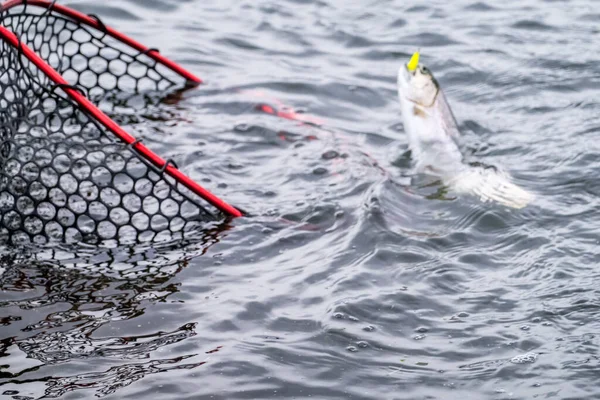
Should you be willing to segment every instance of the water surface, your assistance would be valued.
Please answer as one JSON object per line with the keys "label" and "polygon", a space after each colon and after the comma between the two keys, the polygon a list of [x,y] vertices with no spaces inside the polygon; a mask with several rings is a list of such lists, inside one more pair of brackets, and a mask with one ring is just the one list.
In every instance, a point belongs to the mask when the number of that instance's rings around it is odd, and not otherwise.
{"label": "water surface", "polygon": [[[230,0],[207,2],[198,0],[104,1],[75,0],[62,3],[99,16],[106,22],[167,55],[203,78],[206,84],[162,103],[127,127],[161,155],[174,158],[185,172],[230,202],[245,209],[252,216],[215,225],[183,242],[125,248],[103,253],[92,248],[75,258],[59,252],[32,259],[7,257],[0,271],[0,398],[215,399],[599,399],[599,249],[600,102],[599,9],[593,0],[452,1]],[[522,210],[511,210],[466,196],[438,196],[438,187],[422,187],[411,181],[410,162],[396,95],[396,69],[420,46],[424,61],[440,82],[457,117],[469,158],[508,169],[520,185],[538,194],[535,204]],[[263,105],[281,108],[283,104],[323,121],[321,127],[280,118],[261,111]]]}

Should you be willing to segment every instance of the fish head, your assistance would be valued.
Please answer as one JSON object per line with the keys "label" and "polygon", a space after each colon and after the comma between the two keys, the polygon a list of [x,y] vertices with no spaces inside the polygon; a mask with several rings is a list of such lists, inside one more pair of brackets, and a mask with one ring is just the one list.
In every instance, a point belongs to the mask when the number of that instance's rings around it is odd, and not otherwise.
{"label": "fish head", "polygon": [[416,52],[407,64],[403,64],[398,71],[398,88],[399,96],[419,105],[423,107],[431,107],[434,103],[439,91],[439,85],[432,73],[425,65],[419,63],[419,52]]}

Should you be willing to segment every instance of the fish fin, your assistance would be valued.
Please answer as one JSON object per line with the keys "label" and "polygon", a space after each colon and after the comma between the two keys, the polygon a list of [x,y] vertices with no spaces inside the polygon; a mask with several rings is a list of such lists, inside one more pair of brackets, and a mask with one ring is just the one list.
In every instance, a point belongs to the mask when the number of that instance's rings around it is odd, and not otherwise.
{"label": "fish fin", "polygon": [[505,173],[494,168],[474,167],[469,167],[448,182],[451,187],[458,192],[473,194],[485,202],[494,201],[500,204],[513,208],[520,209],[530,204],[536,196],[511,182],[511,178]]}

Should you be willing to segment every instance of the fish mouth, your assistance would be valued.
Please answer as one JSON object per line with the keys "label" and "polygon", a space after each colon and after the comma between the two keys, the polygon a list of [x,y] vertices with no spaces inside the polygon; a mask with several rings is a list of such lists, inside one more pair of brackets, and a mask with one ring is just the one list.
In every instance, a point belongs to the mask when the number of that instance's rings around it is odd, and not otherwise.
{"label": "fish mouth", "polygon": [[[412,55],[410,59],[399,72],[399,79],[400,89],[404,92],[403,96],[409,101],[419,106],[427,108],[432,107],[435,103],[440,92],[440,88],[438,83],[426,66],[420,64],[420,48]],[[430,92],[424,96],[421,94]],[[429,89],[428,86],[434,86]]]}

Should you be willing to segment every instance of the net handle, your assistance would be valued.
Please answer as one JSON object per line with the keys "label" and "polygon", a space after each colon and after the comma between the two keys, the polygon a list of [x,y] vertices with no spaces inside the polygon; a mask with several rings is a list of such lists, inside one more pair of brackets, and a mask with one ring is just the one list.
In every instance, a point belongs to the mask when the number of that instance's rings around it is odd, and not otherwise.
{"label": "net handle", "polygon": [[37,6],[45,8],[71,18],[76,21],[92,27],[139,51],[178,74],[187,80],[190,85],[196,86],[202,83],[201,79],[171,60],[163,56],[155,49],[146,47],[140,43],[116,30],[106,25],[98,19],[62,5],[55,4],[51,1],[41,0],[10,0],[0,6],[0,12],[5,11],[13,7],[21,5],[26,6]]}
{"label": "net handle", "polygon": [[242,212],[230,205],[199,185],[194,181],[171,164],[160,157],[138,140],[133,137],[99,109],[76,89],[69,85],[67,81],[32,50],[18,39],[16,35],[5,27],[0,26],[0,37],[20,52],[56,84],[62,86],[62,90],[85,111],[99,122],[111,132],[150,162],[163,170],[167,174],[212,205],[229,216],[236,217],[243,216]]}

